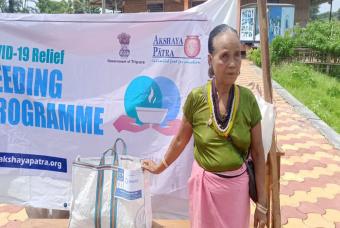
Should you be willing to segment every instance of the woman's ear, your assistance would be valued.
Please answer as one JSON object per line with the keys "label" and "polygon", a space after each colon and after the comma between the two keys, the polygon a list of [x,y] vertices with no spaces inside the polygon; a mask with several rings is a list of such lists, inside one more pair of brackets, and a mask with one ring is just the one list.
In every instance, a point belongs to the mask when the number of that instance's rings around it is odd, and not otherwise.
{"label": "woman's ear", "polygon": [[211,66],[212,60],[212,55],[210,54],[208,54],[208,62],[209,66]]}

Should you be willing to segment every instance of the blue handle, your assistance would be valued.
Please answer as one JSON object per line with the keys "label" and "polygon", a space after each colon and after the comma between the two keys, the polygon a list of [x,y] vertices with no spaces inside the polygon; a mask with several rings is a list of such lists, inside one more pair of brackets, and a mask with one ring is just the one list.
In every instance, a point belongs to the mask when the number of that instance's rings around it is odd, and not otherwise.
{"label": "blue handle", "polygon": [[118,155],[117,146],[119,142],[121,142],[123,146],[123,151],[119,154],[126,155],[127,153],[127,148],[126,144],[122,138],[117,138],[113,146],[114,147],[107,150],[103,153],[101,158],[100,165],[105,165],[105,158],[109,152],[111,152],[111,156],[115,157],[114,158],[113,164],[116,165],[118,165]]}

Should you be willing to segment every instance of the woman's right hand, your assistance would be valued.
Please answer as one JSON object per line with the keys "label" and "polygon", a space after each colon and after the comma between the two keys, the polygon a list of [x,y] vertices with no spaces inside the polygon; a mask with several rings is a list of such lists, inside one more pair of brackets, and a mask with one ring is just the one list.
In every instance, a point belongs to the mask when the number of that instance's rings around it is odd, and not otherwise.
{"label": "woman's right hand", "polygon": [[144,170],[148,170],[150,172],[154,174],[158,174],[162,172],[166,168],[161,164],[163,163],[157,164],[152,160],[143,160],[142,163],[142,167]]}
{"label": "woman's right hand", "polygon": [[142,166],[143,170],[147,170],[152,173],[154,174],[158,174],[162,172],[170,165],[175,161],[182,152],[189,141],[192,135],[192,127],[190,122],[186,119],[184,115],[183,115],[181,123],[178,131],[176,135],[172,140],[170,145],[167,151],[163,157],[163,160],[158,164],[151,160],[143,160],[142,162]]}

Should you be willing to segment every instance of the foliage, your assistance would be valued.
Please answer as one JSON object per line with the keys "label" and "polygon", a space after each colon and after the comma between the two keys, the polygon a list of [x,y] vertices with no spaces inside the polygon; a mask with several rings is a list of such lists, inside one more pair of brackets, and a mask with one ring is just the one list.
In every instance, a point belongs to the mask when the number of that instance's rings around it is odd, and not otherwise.
{"label": "foliage", "polygon": [[0,13],[5,12],[6,12],[7,9],[6,2],[5,0],[0,0]]}
{"label": "foliage", "polygon": [[261,65],[261,52],[260,48],[256,48],[258,49],[249,49],[247,52],[247,58],[254,62],[256,65],[260,67]]}
{"label": "foliage", "polygon": [[298,27],[294,28],[294,39],[296,47],[303,47],[310,48],[314,50],[318,51],[322,54],[331,54],[339,56],[340,54],[340,21],[333,21],[329,22],[325,21],[314,21],[307,24],[305,28]]}
{"label": "foliage", "polygon": [[4,0],[0,0],[0,13],[35,13],[36,11],[34,7],[30,6],[31,5],[30,3],[34,4],[33,0],[7,0],[9,1]]}
{"label": "foliage", "polygon": [[36,4],[38,8],[40,13],[56,14],[61,13],[67,13],[71,14],[73,13],[77,14],[92,13],[100,13],[100,8],[98,7],[92,6],[89,4],[89,0],[68,0],[64,0],[57,2],[53,0],[38,0],[38,3]]}
{"label": "foliage", "polygon": [[[340,54],[340,21],[313,21],[308,23],[306,27],[304,28],[297,26],[291,31],[287,32],[283,37],[279,36],[275,37],[270,45],[270,57],[272,63],[277,64],[289,58],[294,55],[294,49],[300,47],[308,48],[315,52],[317,58],[322,60],[339,58]],[[260,53],[255,52],[251,51],[247,56],[258,65]]]}
{"label": "foliage", "polygon": [[60,1],[60,2],[49,0],[38,0],[38,2],[36,4],[37,8],[38,8],[40,13],[53,14],[72,13],[73,11],[72,7],[72,3],[71,1],[67,2],[64,0]]}
{"label": "foliage", "polygon": [[296,64],[286,64],[279,66],[274,66],[272,69],[274,79],[311,110],[336,131],[340,134],[340,81],[339,79],[322,74],[315,71],[311,68],[305,65],[294,63]]}
{"label": "foliage", "polygon": [[289,33],[287,33],[282,37],[283,36],[278,36],[273,39],[271,44],[270,47],[270,51],[271,63],[277,64],[278,63],[282,60],[290,57],[293,56],[294,52],[294,41],[292,37]]}
{"label": "foliage", "polygon": [[74,0],[73,3],[74,9],[74,13],[78,14],[89,13],[100,13],[100,8],[92,6],[89,5],[89,0]]}
{"label": "foliage", "polygon": [[66,13],[70,14],[75,13],[79,14],[90,13],[100,13],[100,8],[89,4],[89,0],[63,0],[59,1],[53,0],[12,0],[8,1],[4,0],[0,0],[0,12],[27,13],[36,13],[57,14],[61,14]]}
{"label": "foliage", "polygon": [[[330,17],[330,12],[328,11],[329,12],[320,13],[322,14],[313,15],[309,14],[312,16],[310,16],[312,20],[322,20],[329,21]],[[333,11],[331,16],[331,20],[340,20],[340,7],[337,11]]]}
{"label": "foliage", "polygon": [[309,14],[311,19],[313,20],[317,19],[317,15],[319,14],[319,5],[313,4],[312,3],[309,9]]}

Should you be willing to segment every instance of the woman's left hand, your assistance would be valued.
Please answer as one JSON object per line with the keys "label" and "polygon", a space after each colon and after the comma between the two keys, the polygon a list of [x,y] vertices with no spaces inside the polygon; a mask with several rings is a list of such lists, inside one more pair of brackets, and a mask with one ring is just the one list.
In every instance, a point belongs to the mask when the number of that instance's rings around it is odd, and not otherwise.
{"label": "woman's left hand", "polygon": [[262,228],[266,227],[267,221],[267,215],[263,213],[256,209],[255,211],[254,218],[254,227],[257,228]]}

